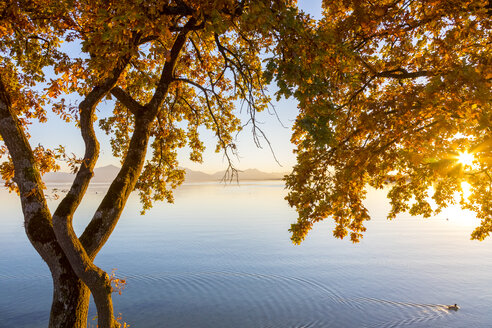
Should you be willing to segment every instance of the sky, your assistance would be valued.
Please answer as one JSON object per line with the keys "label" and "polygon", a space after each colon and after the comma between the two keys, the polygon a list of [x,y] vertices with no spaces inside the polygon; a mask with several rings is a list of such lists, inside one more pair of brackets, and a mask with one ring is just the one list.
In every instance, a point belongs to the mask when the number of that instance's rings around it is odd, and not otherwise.
{"label": "sky", "polygon": [[[294,146],[290,143],[291,129],[297,115],[297,102],[292,99],[282,99],[278,101],[271,101],[274,107],[269,111],[258,113],[256,117],[260,127],[265,133],[272,147],[274,155],[270,149],[267,142],[263,141],[260,148],[256,147],[250,128],[246,127],[238,136],[236,142],[239,157],[234,159],[235,168],[242,170],[253,168],[266,172],[289,172],[295,164],[296,159],[293,153]],[[47,123],[41,124],[33,124],[29,130],[32,146],[39,144],[52,148],[63,145],[68,153],[74,153],[78,156],[83,156],[84,147],[80,132],[72,123],[66,123],[53,114],[49,114]],[[203,156],[203,163],[194,163],[187,158],[189,153],[186,148],[178,152],[178,158],[181,166],[194,170],[213,173],[226,169],[228,165],[222,153],[215,153],[216,139],[211,131],[202,129],[201,137],[206,147]],[[114,165],[119,166],[119,159],[112,156],[110,145],[110,138],[96,126],[96,131],[101,147],[100,157],[96,166],[100,167],[108,165]],[[318,20],[321,16],[321,0],[299,0],[298,4],[300,9],[310,14]],[[111,101],[103,101],[98,107],[98,117],[105,117],[111,113],[113,104]],[[267,92],[275,99],[273,95],[275,88],[272,84]],[[247,113],[240,113],[238,108],[238,117],[247,120]],[[67,167],[61,162],[62,171],[68,171]]]}

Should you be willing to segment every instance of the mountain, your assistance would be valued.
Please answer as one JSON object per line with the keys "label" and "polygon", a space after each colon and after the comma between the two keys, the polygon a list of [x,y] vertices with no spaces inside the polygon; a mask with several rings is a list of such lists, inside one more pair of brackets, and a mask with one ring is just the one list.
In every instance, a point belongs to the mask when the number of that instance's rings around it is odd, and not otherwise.
{"label": "mountain", "polygon": [[[252,180],[281,180],[286,173],[268,173],[255,169],[249,169],[239,172],[239,181]],[[205,182],[220,181],[224,178],[225,171],[217,172],[213,174],[208,174],[200,171],[196,171],[184,168],[186,175],[185,182]],[[105,167],[94,168],[94,176],[91,182],[94,183],[110,183],[116,176],[120,168],[113,165],[103,166]],[[66,172],[51,172],[43,175],[43,181],[47,183],[71,183],[76,175]]]}
{"label": "mountain", "polygon": [[72,182],[75,176],[75,175],[70,173],[64,172],[49,172],[42,176],[42,180],[46,183],[65,183]]}
{"label": "mountain", "polygon": [[94,176],[91,182],[103,183],[104,182],[110,182],[114,180],[114,179],[117,175],[120,169],[119,167],[113,165],[109,165],[107,166],[96,168],[94,170]]}
{"label": "mountain", "polygon": [[[94,176],[90,182],[101,183],[111,182],[116,176],[120,168],[116,166],[112,165],[102,167],[94,169]],[[49,183],[71,183],[75,177],[75,174],[64,172],[50,172],[45,174],[42,178],[44,182]]]}
{"label": "mountain", "polygon": [[[287,173],[268,173],[255,169],[248,169],[238,172],[239,180],[279,180],[283,178]],[[225,172],[226,171],[221,171],[212,175],[214,178],[214,180],[222,180],[224,176]]]}
{"label": "mountain", "polygon": [[185,181],[188,182],[201,182],[212,181],[216,180],[212,175],[199,171],[189,170],[191,169],[184,168],[185,172],[186,172]]}

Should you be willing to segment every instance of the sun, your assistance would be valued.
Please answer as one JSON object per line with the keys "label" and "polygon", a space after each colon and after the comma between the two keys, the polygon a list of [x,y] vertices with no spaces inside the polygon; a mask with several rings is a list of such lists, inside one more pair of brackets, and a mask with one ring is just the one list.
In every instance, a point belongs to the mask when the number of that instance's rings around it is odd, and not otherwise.
{"label": "sun", "polygon": [[464,166],[472,166],[475,159],[474,155],[465,151],[466,152],[459,152],[459,154],[457,158],[459,163],[463,165]]}

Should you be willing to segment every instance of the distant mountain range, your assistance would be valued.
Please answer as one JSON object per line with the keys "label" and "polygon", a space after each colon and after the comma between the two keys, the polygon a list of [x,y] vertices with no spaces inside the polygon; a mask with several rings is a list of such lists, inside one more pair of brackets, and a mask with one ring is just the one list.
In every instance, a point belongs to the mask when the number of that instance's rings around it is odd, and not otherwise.
{"label": "distant mountain range", "polygon": [[[248,169],[243,171],[239,172],[239,181],[252,180],[281,180],[286,173],[268,173],[260,171],[256,169]],[[217,172],[213,174],[208,174],[200,171],[196,171],[185,168],[186,173],[185,182],[217,182],[223,179],[225,171]],[[113,165],[106,166],[94,169],[94,176],[91,181],[94,183],[107,183],[112,181],[116,176],[120,168]],[[65,172],[49,172],[43,176],[43,181],[47,183],[69,183],[73,181],[75,175]]]}

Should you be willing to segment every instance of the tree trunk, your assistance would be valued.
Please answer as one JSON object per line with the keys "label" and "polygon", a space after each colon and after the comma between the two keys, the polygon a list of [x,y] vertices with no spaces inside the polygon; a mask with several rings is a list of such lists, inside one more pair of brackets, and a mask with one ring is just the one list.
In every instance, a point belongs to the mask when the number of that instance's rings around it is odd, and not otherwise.
{"label": "tree trunk", "polygon": [[90,294],[88,288],[81,282],[72,269],[67,258],[56,240],[53,230],[50,212],[43,193],[41,179],[35,163],[32,151],[25,135],[12,110],[10,98],[4,86],[0,75],[0,135],[7,146],[14,165],[15,173],[14,180],[18,187],[24,216],[24,225],[26,233],[33,246],[47,264],[51,272],[53,281],[53,298],[49,328],[79,328],[86,327],[89,298]]}
{"label": "tree trunk", "polygon": [[[96,305],[98,316],[98,327],[105,328],[116,328],[120,327],[120,326],[115,319],[113,312],[112,295],[112,289],[110,280],[108,275],[102,270],[102,275],[99,280],[90,288],[94,291],[93,293],[94,301]],[[98,285],[95,289],[94,285]]]}
{"label": "tree trunk", "polygon": [[[80,126],[86,149],[83,160],[70,190],[60,203],[52,217],[43,190],[43,183],[36,164],[36,160],[23,128],[12,108],[10,97],[0,78],[0,134],[8,149],[14,165],[14,181],[18,187],[24,215],[26,233],[34,247],[49,266],[53,277],[54,289],[50,321],[50,328],[67,327],[81,328],[86,326],[89,297],[91,291],[97,308],[99,328],[115,328],[120,326],[114,318],[111,295],[112,290],[110,280],[107,274],[93,263],[93,259],[113,230],[120,216],[124,206],[139,177],[144,162],[152,125],[167,93],[179,55],[186,42],[188,34],[192,29],[197,21],[191,17],[176,39],[170,53],[170,59],[166,61],[155,93],[148,105],[138,107],[133,113],[136,117],[135,130],[122,168],[93,219],[81,238],[83,243],[77,238],[72,225],[73,215],[80,203],[88,187],[99,152],[99,147],[94,130],[95,109],[100,100],[115,86],[117,80],[130,60],[129,55],[121,59],[111,75],[100,85],[96,85],[80,104]],[[119,202],[110,202],[116,198]],[[132,105],[139,104],[134,100]],[[88,231],[96,232],[89,235]]]}
{"label": "tree trunk", "polygon": [[50,316],[49,328],[86,328],[90,296],[90,292],[88,288],[73,272],[70,267],[66,267],[61,274],[52,275],[53,281],[53,298]]}

